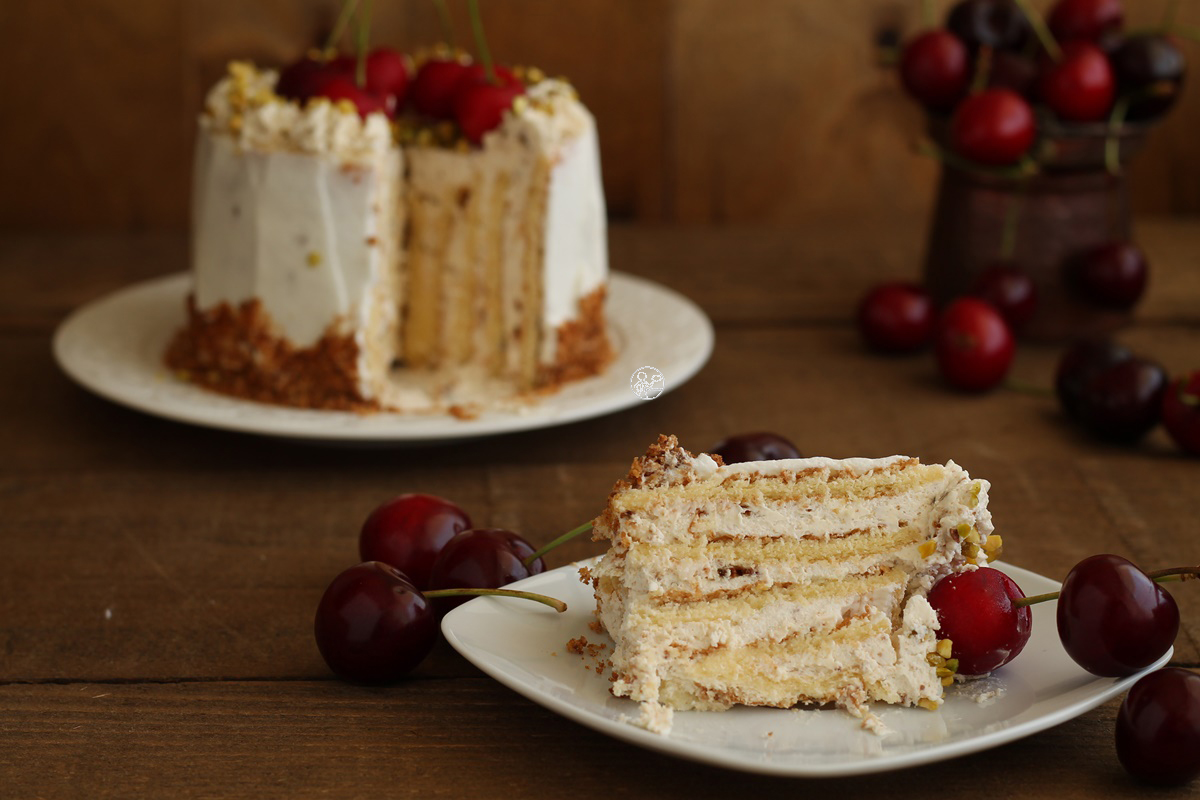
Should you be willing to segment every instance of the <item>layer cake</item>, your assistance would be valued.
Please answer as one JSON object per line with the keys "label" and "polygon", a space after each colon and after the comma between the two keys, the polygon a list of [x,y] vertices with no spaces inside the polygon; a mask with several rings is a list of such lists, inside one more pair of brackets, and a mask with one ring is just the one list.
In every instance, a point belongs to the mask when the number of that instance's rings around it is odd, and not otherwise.
{"label": "layer cake", "polygon": [[988,481],[975,480],[954,463],[926,465],[914,458],[844,459],[811,458],[723,465],[718,458],[688,453],[673,436],[664,436],[634,463],[628,476],[617,484],[594,528],[594,537],[610,541],[609,551],[583,576],[594,587],[599,619],[614,641],[612,692],[642,703],[641,723],[655,731],[669,730],[673,710],[725,710],[736,704],[782,707],[836,703],[874,725],[871,701],[938,708],[949,673],[944,666],[952,644],[937,637],[938,620],[925,595],[941,576],[982,566],[999,544],[987,509]]}
{"label": "layer cake", "polygon": [[194,280],[186,327],[172,341],[165,360],[183,378],[218,391],[267,402],[314,408],[413,411],[477,410],[506,399],[525,398],[604,369],[612,356],[603,315],[607,266],[605,215],[594,120],[567,83],[535,75],[499,126],[472,147],[448,123],[402,118],[393,124],[383,113],[359,114],[352,104],[316,97],[302,103],[276,95],[277,72],[236,62],[208,96],[200,123],[194,166],[192,260]]}

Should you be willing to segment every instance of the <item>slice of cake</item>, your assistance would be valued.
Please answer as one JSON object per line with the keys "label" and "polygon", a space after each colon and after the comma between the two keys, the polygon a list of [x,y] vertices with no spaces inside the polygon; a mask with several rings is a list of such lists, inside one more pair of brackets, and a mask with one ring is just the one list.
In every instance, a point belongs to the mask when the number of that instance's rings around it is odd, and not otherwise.
{"label": "slice of cake", "polygon": [[724,710],[736,704],[781,707],[834,703],[874,724],[871,701],[936,708],[942,700],[947,642],[939,645],[937,616],[924,597],[939,577],[986,563],[992,525],[987,506],[988,482],[973,479],[957,464],[926,465],[913,458],[845,459],[810,458],[724,465],[707,455],[692,456],[672,436],[660,438],[615,487],[593,531],[596,538],[610,540],[610,550],[584,576],[594,587],[599,619],[614,641],[612,693],[642,703],[642,724],[661,733],[669,729],[672,710]]}
{"label": "slice of cake", "polygon": [[179,376],[210,389],[265,402],[313,408],[471,413],[498,402],[528,399],[563,382],[597,374],[612,360],[604,313],[607,266],[605,213],[594,121],[568,84],[528,69],[522,95],[478,146],[467,143],[451,122],[402,115],[394,124],[383,112],[360,114],[352,103],[315,97],[300,101],[276,95],[277,73],[236,62],[209,94],[199,125],[194,174],[192,266],[194,281],[186,325],[171,343],[165,360]]}

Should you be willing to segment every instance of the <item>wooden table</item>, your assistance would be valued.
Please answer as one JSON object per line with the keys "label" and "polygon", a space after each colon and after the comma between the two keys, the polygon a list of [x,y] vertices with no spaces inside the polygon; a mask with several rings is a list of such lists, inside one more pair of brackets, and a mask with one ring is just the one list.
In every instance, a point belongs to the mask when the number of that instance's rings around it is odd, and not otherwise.
{"label": "wooden table", "polygon": [[[702,450],[727,433],[761,428],[786,433],[808,454],[880,456],[900,452],[939,462],[952,458],[993,483],[992,507],[1011,562],[1058,578],[1087,554],[1111,550],[1153,567],[1200,562],[1200,462],[1180,456],[1160,430],[1133,449],[1096,444],[1066,425],[1052,400],[1005,391],[966,397],[940,385],[930,358],[886,359],[865,354],[848,319],[861,290],[882,277],[916,275],[923,225],[911,220],[878,225],[816,224],[792,231],[614,228],[612,265],[680,288],[701,304],[717,324],[713,361],[692,383],[627,412],[561,428],[442,447],[365,449],[311,446],[174,424],[109,404],[70,384],[50,359],[50,334],[69,309],[134,281],[187,268],[183,235],[6,234],[0,240],[0,631],[0,796],[272,796],[721,797],[830,792],[832,796],[1112,796],[1142,793],[1120,770],[1112,745],[1117,701],[1048,731],[985,753],[898,773],[812,784],[737,773],[658,755],[600,735],[542,709],[481,674],[444,644],[403,684],[378,690],[333,680],[312,643],[313,610],[329,579],[356,560],[357,529],[371,507],[400,491],[425,490],[455,499],[480,522],[517,529],[539,543],[597,513],[611,485],[659,432],[675,432],[687,446]],[[1200,366],[1200,221],[1147,220],[1138,229],[1157,274],[1138,323],[1121,338],[1176,371]],[[1184,619],[1174,663],[1200,667],[1200,585],[1175,586]],[[1023,346],[1014,372],[1028,383],[1048,384],[1058,351]],[[551,567],[598,552],[598,545],[579,540],[550,557]]]}

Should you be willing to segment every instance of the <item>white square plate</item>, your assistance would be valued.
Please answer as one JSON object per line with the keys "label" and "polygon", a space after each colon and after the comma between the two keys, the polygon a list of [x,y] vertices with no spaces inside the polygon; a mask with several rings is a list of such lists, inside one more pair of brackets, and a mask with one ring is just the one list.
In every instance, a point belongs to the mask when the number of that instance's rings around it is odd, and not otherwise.
{"label": "white square plate", "polygon": [[[806,777],[853,775],[916,766],[983,750],[1041,731],[1082,714],[1128,689],[1141,675],[1168,662],[1173,650],[1144,672],[1122,679],[1101,678],[1085,672],[1064,652],[1057,635],[1054,602],[1033,606],[1033,636],[1021,655],[987,679],[949,688],[946,701],[939,711],[876,705],[874,710],[891,732],[882,737],[864,730],[858,721],[842,710],[749,708],[739,706],[725,712],[677,712],[669,735],[655,734],[629,723],[639,715],[637,703],[610,695],[606,670],[600,675],[592,668],[613,651],[611,639],[588,628],[595,615],[591,588],[579,582],[578,567],[594,562],[581,562],[517,582],[511,587],[555,596],[569,604],[564,614],[527,601],[480,596],[448,613],[441,626],[450,644],[485,673],[537,703],[585,726],[643,747],[702,762],[751,772]],[[1023,569],[997,562],[993,565],[1010,575],[1028,595],[1058,590],[1059,583]],[[580,636],[607,646],[598,659],[567,653],[567,641]]]}

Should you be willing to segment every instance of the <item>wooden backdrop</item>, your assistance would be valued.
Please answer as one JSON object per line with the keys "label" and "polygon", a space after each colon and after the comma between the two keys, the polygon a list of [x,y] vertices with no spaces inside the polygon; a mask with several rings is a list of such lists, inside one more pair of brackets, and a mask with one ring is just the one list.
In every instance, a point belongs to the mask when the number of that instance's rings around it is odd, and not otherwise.
{"label": "wooden backdrop", "polygon": [[[874,42],[879,31],[892,26],[910,32],[919,27],[919,0],[481,0],[492,50],[505,63],[532,63],[572,79],[599,120],[607,195],[612,217],[650,222],[785,225],[823,215],[870,218],[924,212],[930,204],[936,167],[910,149],[922,126],[919,112],[900,92],[894,72],[877,64]],[[124,229],[185,227],[194,120],[206,91],[232,57],[279,63],[294,57],[327,30],[339,4],[335,0],[2,0],[0,24],[7,40],[0,53],[0,228],[114,227]],[[1133,168],[1135,206],[1141,212],[1200,212],[1200,88],[1192,80],[1181,102]],[[441,38],[430,0],[375,0],[374,40],[407,48]],[[1125,0],[1134,24],[1154,20],[1167,0]],[[450,0],[465,44],[468,30],[463,0]],[[1183,19],[1200,24],[1200,0],[1184,0]],[[1193,64],[1200,67],[1200,44],[1184,46]]]}

